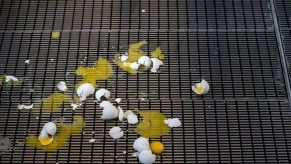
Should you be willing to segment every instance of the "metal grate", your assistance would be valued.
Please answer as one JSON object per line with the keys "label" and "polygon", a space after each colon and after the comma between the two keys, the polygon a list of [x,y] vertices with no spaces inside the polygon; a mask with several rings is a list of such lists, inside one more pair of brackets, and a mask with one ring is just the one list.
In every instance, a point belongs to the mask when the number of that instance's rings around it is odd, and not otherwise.
{"label": "metal grate", "polygon": [[[74,74],[77,67],[91,65],[99,56],[112,60],[116,52],[124,52],[129,44],[145,39],[150,43],[142,48],[148,53],[159,45],[166,54],[165,64],[160,74],[145,73],[134,76],[125,73],[113,64],[115,73],[108,81],[99,82],[99,87],[106,87],[111,91],[113,96],[123,99],[121,106],[125,109],[138,108],[142,110],[148,109],[159,110],[168,117],[180,117],[184,126],[172,130],[169,134],[160,138],[166,147],[165,153],[157,159],[157,163],[281,163],[290,163],[290,149],[291,125],[289,92],[284,81],[285,68],[281,61],[272,15],[270,4],[276,6],[286,52],[286,56],[290,58],[290,23],[288,11],[291,10],[288,0],[279,0],[274,4],[267,0],[131,0],[52,0],[48,1],[16,0],[0,0],[0,74],[7,74],[26,78],[23,84],[14,86],[0,86],[0,136],[8,136],[12,147],[0,155],[0,163],[113,163],[138,163],[138,159],[132,156],[133,151],[132,147],[133,141],[139,136],[130,130],[134,128],[125,124],[122,127],[127,130],[126,137],[115,143],[108,135],[110,127],[121,124],[115,121],[103,121],[99,119],[101,112],[97,105],[90,100],[80,109],[73,111],[68,109],[70,104],[64,104],[62,111],[49,114],[17,110],[18,103],[29,103],[58,91],[56,84],[65,79],[71,89],[81,79]],[[44,123],[59,117],[65,117],[70,121],[74,115],[83,115],[87,124],[83,134],[70,138],[70,144],[56,153],[46,153],[40,150],[24,146],[25,136],[37,134]],[[210,82],[211,88],[209,94],[199,97],[190,90],[193,82],[202,77]],[[61,31],[61,38],[52,40],[50,32],[54,31]],[[98,140],[95,144],[89,143],[92,136]],[[67,92],[72,95],[76,92],[72,89]],[[23,63],[30,58],[30,64]]]}

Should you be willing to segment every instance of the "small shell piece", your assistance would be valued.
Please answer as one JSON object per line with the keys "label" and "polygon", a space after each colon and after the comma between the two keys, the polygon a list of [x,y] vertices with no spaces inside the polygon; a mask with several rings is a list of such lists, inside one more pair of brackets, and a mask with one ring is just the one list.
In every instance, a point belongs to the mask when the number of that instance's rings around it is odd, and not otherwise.
{"label": "small shell piece", "polygon": [[104,108],[109,106],[113,106],[113,104],[111,102],[107,101],[102,101],[100,104],[100,108],[104,109]]}
{"label": "small shell piece", "polygon": [[30,62],[30,60],[25,60],[25,64],[29,64]]}
{"label": "small shell piece", "polygon": [[86,100],[87,97],[93,94],[94,94],[95,90],[94,86],[92,84],[88,83],[83,83],[85,84],[80,85],[77,90],[77,94],[80,98],[81,102],[82,101]]}
{"label": "small shell piece", "polygon": [[149,140],[148,138],[140,137],[137,139],[136,139],[133,145],[133,148],[139,152],[141,152],[145,150],[150,150]]}
{"label": "small shell piece", "polygon": [[152,152],[151,150],[145,150],[141,152],[140,152],[138,157],[139,157],[140,162],[144,164],[151,164],[155,162],[156,158],[156,157]]}
{"label": "small shell piece", "polygon": [[181,126],[181,121],[177,118],[172,118],[164,120],[164,123],[168,125],[169,127],[174,128],[172,127],[177,127]]}
{"label": "small shell piece", "polygon": [[121,98],[117,98],[114,100],[118,103],[120,103],[122,99]]}
{"label": "small shell piece", "polygon": [[118,107],[119,113],[119,117],[118,115],[119,121],[123,122],[123,121],[125,117],[124,118],[124,113],[122,108],[118,106],[117,109]]}
{"label": "small shell piece", "polygon": [[33,104],[29,105],[27,105],[19,104],[18,107],[19,110],[24,109],[32,109],[33,108]]}
{"label": "small shell piece", "polygon": [[151,72],[156,73],[159,69],[162,64],[163,66],[163,62],[160,60],[156,58],[151,58],[153,65],[151,71]]}
{"label": "small shell piece", "polygon": [[59,90],[65,92],[63,91],[67,91],[68,88],[67,87],[65,82],[63,81],[62,81],[58,83],[57,86]]}
{"label": "small shell piece", "polygon": [[120,61],[125,62],[128,58],[128,56],[124,55],[123,55],[119,57]]}
{"label": "small shell piece", "polygon": [[104,97],[107,99],[110,97],[111,93],[109,90],[102,88],[103,89],[99,89],[95,94],[96,99],[99,101],[101,101],[101,98]]}
{"label": "small shell piece", "polygon": [[132,62],[134,63],[130,63],[130,68],[132,68],[132,69],[137,71],[139,68],[140,64],[136,62]]}
{"label": "small shell piece", "polygon": [[114,139],[119,139],[119,138],[123,137],[124,132],[123,131],[120,127],[112,127],[109,132],[109,135]]}
{"label": "small shell piece", "polygon": [[19,81],[17,80],[19,79],[14,76],[7,75],[9,76],[7,76],[6,74],[5,78],[5,82],[7,82],[7,83],[11,81]]}
{"label": "small shell piece", "polygon": [[130,124],[134,124],[138,123],[138,119],[137,114],[136,116],[133,112],[131,115],[130,113],[127,117],[128,123]]}
{"label": "small shell piece", "polygon": [[206,94],[209,90],[209,85],[207,81],[203,79],[202,79],[200,83],[197,83],[192,86],[192,90],[197,94],[201,95]]}
{"label": "small shell piece", "polygon": [[145,66],[146,67],[150,67],[152,63],[151,58],[147,56],[143,56],[138,59],[138,63]]}
{"label": "small shell piece", "polygon": [[104,101],[100,104],[100,108],[103,108],[102,115],[102,119],[109,120],[109,119],[113,119],[117,118],[119,113],[116,107],[112,105],[113,104],[108,101]]}

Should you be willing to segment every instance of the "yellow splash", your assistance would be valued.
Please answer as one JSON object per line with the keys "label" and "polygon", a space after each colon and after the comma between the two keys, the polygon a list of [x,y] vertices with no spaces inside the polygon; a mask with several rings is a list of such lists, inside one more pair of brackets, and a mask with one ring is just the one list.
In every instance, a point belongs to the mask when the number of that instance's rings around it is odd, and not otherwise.
{"label": "yellow splash", "polygon": [[65,94],[59,93],[54,93],[52,94],[46,98],[42,100],[42,105],[40,104],[34,105],[33,109],[36,110],[40,110],[41,108],[42,112],[55,112],[60,110],[60,106],[65,102],[69,100],[69,99]]}
{"label": "yellow splash", "polygon": [[125,71],[132,74],[137,74],[137,71],[133,69],[130,67],[128,66],[130,65],[124,64],[118,57],[121,55],[117,54],[114,60],[113,61],[113,62]]}
{"label": "yellow splash", "polygon": [[26,138],[25,144],[30,147],[35,147],[39,149],[41,149],[47,152],[55,152],[59,149],[68,145],[68,141],[67,143],[68,138],[74,135],[80,134],[85,126],[85,123],[83,117],[79,116],[75,116],[74,119],[74,123],[72,124],[66,124],[62,123],[59,125],[58,126],[59,130],[59,134],[56,135],[53,140],[49,145],[42,145],[40,141],[38,140],[38,136],[30,136]]}
{"label": "yellow splash", "polygon": [[5,80],[5,76],[4,75],[0,75],[0,85],[2,85],[3,84]]}
{"label": "yellow splash", "polygon": [[52,38],[56,38],[56,39],[60,38],[60,32],[54,31],[56,32],[52,32]]}
{"label": "yellow splash", "polygon": [[143,121],[138,124],[136,131],[137,133],[146,138],[155,138],[159,137],[168,133],[170,129],[169,126],[164,123],[164,120],[167,118],[163,114],[157,111],[139,111],[139,114],[143,117]]}
{"label": "yellow splash", "polygon": [[151,53],[151,57],[153,58],[157,58],[161,60],[165,59],[164,53],[163,55],[161,48],[160,50],[160,47],[159,47],[157,48],[156,49],[156,50],[152,52]]}
{"label": "yellow splash", "polygon": [[80,75],[83,77],[83,80],[75,86],[76,89],[81,85],[85,83],[89,83],[96,87],[96,81],[101,80],[106,80],[110,77],[113,72],[112,66],[111,65],[108,60],[107,60],[103,58],[99,58],[95,63],[95,67],[78,67],[75,74]]}

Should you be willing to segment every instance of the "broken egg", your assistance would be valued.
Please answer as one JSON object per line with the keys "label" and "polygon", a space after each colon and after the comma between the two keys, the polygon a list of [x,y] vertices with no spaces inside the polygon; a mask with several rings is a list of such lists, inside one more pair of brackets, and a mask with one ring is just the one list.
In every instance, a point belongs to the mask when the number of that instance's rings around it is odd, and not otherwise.
{"label": "broken egg", "polygon": [[163,62],[160,60],[156,58],[151,58],[153,65],[151,71],[151,72],[156,73],[159,69],[162,64],[163,66]]}
{"label": "broken egg", "polygon": [[57,86],[59,90],[65,92],[63,91],[67,91],[68,88],[67,87],[65,82],[63,81],[62,81],[58,83]]}
{"label": "broken egg", "polygon": [[96,99],[99,101],[101,101],[101,98],[104,97],[107,99],[110,97],[111,93],[109,90],[102,88],[103,89],[99,89],[95,94]]}
{"label": "broken egg", "polygon": [[139,152],[141,152],[145,150],[150,150],[149,140],[148,138],[140,137],[134,141],[133,148]]}
{"label": "broken egg", "polygon": [[143,56],[138,59],[138,63],[145,66],[146,67],[150,67],[152,63],[151,58],[147,56]]}
{"label": "broken egg", "polygon": [[152,152],[151,150],[145,150],[141,152],[140,152],[138,157],[141,163],[146,164],[151,164],[155,162],[156,158],[156,157]]}
{"label": "broken egg", "polygon": [[52,122],[49,122],[44,125],[42,130],[38,138],[42,145],[46,145],[50,144],[53,140],[54,135],[56,134],[57,128],[56,124]]}
{"label": "broken egg", "polygon": [[173,127],[177,127],[181,126],[181,123],[179,119],[177,118],[169,118],[171,119],[167,119],[163,122],[166,124],[170,127],[173,128]]}
{"label": "broken egg", "polygon": [[192,86],[192,90],[197,94],[201,95],[206,94],[209,90],[209,85],[207,81],[203,79],[202,79],[200,83],[197,83]]}
{"label": "broken egg", "polygon": [[94,94],[95,90],[94,86],[92,84],[88,83],[83,83],[85,84],[80,85],[77,90],[77,94],[80,98],[81,102],[82,101],[86,100],[87,97],[93,94]]}
{"label": "broken egg", "polygon": [[118,107],[119,113],[119,117],[118,115],[119,121],[123,122],[123,121],[125,117],[124,118],[124,113],[122,108],[118,106],[117,109]]}
{"label": "broken egg", "polygon": [[128,67],[132,68],[132,69],[137,71],[139,68],[140,64],[136,62],[130,63],[130,66]]}
{"label": "broken egg", "polygon": [[109,132],[109,135],[114,139],[119,139],[119,138],[123,137],[124,132],[123,131],[120,127],[112,127]]}

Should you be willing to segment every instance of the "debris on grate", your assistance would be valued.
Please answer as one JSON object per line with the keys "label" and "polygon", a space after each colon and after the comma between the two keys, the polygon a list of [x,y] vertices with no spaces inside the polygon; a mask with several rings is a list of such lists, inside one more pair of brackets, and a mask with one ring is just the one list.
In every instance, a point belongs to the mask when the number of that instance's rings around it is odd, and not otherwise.
{"label": "debris on grate", "polygon": [[11,142],[9,138],[10,137],[5,136],[4,138],[4,136],[0,136],[0,155],[4,152],[11,150],[10,144],[11,146]]}

